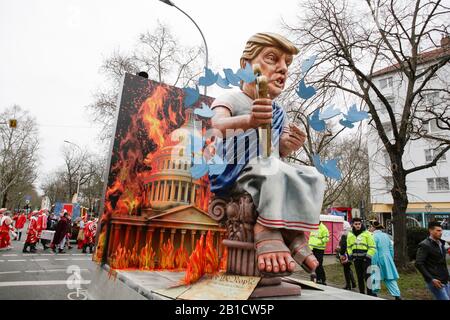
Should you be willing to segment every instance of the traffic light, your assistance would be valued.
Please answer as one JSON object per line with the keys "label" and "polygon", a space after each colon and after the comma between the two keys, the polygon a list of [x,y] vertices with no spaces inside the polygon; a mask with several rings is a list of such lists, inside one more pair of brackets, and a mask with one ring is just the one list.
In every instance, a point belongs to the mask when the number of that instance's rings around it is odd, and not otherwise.
{"label": "traffic light", "polygon": [[15,119],[10,119],[9,122],[9,127],[15,129],[17,126],[17,120]]}

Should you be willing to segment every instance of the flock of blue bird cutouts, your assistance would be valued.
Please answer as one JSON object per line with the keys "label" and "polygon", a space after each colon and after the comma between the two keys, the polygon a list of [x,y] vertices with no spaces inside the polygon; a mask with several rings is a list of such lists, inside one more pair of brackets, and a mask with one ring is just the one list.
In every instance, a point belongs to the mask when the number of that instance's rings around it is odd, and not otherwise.
{"label": "flock of blue bird cutouts", "polygon": [[[355,103],[349,109],[346,114],[339,109],[332,105],[321,112],[320,108],[316,109],[308,118],[308,122],[311,128],[318,132],[322,132],[326,130],[326,121],[342,114],[343,118],[339,120],[339,123],[346,128],[353,128],[355,123],[362,121],[368,118],[368,112],[358,110]],[[244,68],[241,68],[235,72],[230,68],[223,69],[223,77],[219,73],[215,73],[210,69],[205,67],[205,74],[199,78],[198,85],[208,87],[215,84],[224,89],[231,89],[233,86],[238,87],[242,81],[246,83],[253,83],[256,79],[252,67],[248,62]],[[220,157],[216,155],[208,161],[202,156],[200,160],[201,164],[195,163],[191,168],[191,174],[194,179],[198,179],[209,173],[212,175],[219,175],[225,170],[226,165]],[[301,99],[307,100],[313,97],[316,93],[316,89],[312,86],[307,86],[305,82],[305,77],[309,70],[314,66],[317,56],[313,55],[302,62],[301,67],[301,71],[302,77],[295,91]],[[333,159],[323,162],[318,154],[314,154],[312,159],[314,165],[319,172],[325,176],[337,180],[341,180],[341,173],[337,165],[338,159]],[[194,88],[188,87],[183,88],[184,92],[184,104],[187,108],[193,106],[200,99],[200,94],[198,86]],[[213,117],[215,113],[209,106],[202,102],[200,108],[195,108],[194,114],[205,119],[209,119]],[[204,148],[203,140],[191,134],[191,142],[188,147],[195,153],[199,152]]]}

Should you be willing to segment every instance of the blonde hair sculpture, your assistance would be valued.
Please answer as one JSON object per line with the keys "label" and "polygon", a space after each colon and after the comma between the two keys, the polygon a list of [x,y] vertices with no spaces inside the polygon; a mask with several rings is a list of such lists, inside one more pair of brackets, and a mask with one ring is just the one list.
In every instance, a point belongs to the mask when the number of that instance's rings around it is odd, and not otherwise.
{"label": "blonde hair sculpture", "polygon": [[268,33],[258,33],[252,36],[247,42],[244,50],[240,59],[240,64],[241,68],[245,68],[246,62],[254,59],[261,52],[263,48],[268,47],[276,47],[289,54],[294,55],[298,54],[299,52],[298,48],[290,41],[284,37],[280,35],[275,33]]}

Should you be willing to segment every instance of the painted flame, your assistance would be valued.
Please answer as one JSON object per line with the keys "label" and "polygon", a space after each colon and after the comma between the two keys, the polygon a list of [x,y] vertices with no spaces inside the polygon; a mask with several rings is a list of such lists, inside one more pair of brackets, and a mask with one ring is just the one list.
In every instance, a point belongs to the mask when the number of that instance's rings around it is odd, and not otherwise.
{"label": "painted flame", "polygon": [[205,264],[205,270],[204,268],[205,273],[210,274],[214,274],[218,272],[219,270],[219,259],[217,250],[214,247],[213,236],[211,232],[212,231],[208,231],[206,238],[205,251],[205,260],[204,258]]}
{"label": "painted flame", "polygon": [[174,269],[175,265],[175,253],[173,244],[171,240],[169,239],[166,244],[165,242],[160,249],[160,268],[163,269]]}

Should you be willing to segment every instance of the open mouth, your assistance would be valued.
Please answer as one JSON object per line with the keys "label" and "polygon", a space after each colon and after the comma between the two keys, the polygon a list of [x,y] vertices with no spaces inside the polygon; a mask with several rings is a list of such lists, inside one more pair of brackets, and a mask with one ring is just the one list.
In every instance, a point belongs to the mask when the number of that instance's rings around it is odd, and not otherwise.
{"label": "open mouth", "polygon": [[280,79],[274,80],[273,83],[278,87],[282,89],[283,87],[284,89],[285,80],[281,78]]}

